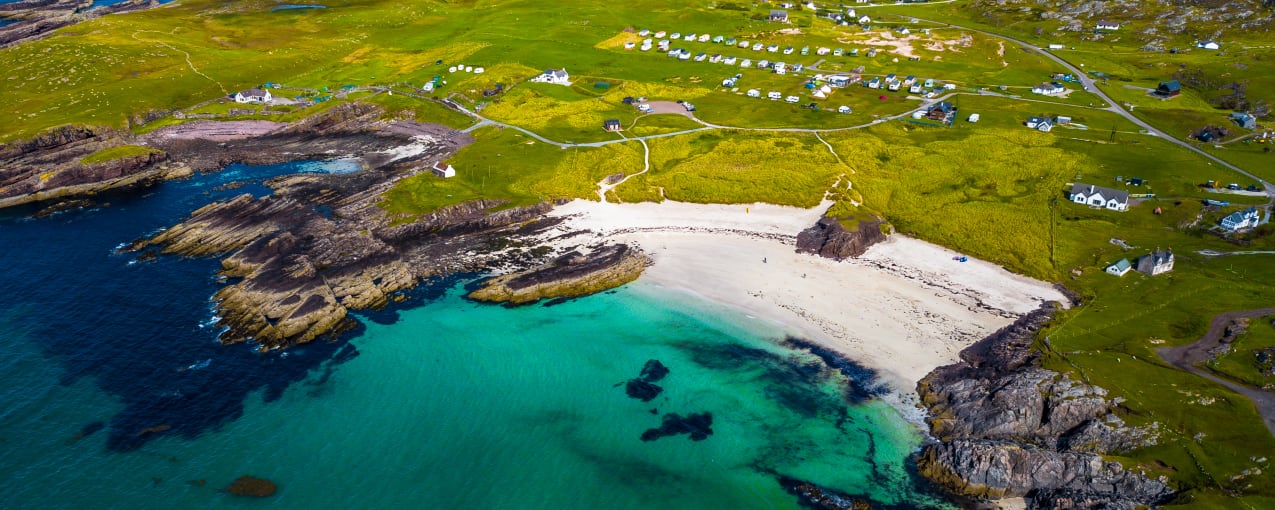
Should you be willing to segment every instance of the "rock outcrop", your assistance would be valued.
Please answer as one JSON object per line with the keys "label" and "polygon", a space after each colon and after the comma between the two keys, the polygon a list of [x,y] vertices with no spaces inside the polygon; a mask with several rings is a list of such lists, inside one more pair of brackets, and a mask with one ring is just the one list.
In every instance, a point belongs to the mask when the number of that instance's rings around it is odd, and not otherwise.
{"label": "rock outcrop", "polygon": [[[232,281],[214,295],[220,324],[229,327],[220,337],[223,344],[251,340],[270,350],[341,332],[353,325],[348,311],[383,307],[425,279],[460,272],[485,270],[500,261],[538,262],[540,258],[492,238],[531,235],[555,223],[543,217],[550,203],[494,211],[502,202],[479,200],[453,205],[416,218],[390,218],[378,204],[399,179],[412,175],[423,163],[443,159],[473,139],[444,127],[412,123],[382,123],[377,108],[350,104],[269,134],[230,142],[215,142],[186,135],[169,139],[162,132],[154,136],[155,143],[163,143],[171,155],[196,168],[216,167],[232,161],[275,162],[275,158],[302,158],[315,153],[357,154],[367,169],[349,174],[294,174],[266,181],[274,193],[261,198],[246,194],[198,209],[186,220],[151,237],[135,241],[127,249],[151,254],[157,249],[170,254],[222,258],[222,274]],[[388,149],[410,145],[419,149],[403,159],[387,158]]]}
{"label": "rock outcrop", "polygon": [[853,229],[847,229],[844,222],[853,220],[823,217],[814,225],[799,233],[797,237],[797,251],[815,254],[824,257],[838,260],[860,256],[871,246],[886,239],[881,227],[883,223],[880,219],[856,221]]}
{"label": "rock outcrop", "polygon": [[55,30],[106,14],[118,13],[144,9],[160,5],[156,0],[124,0],[107,6],[93,7],[93,0],[22,0],[16,2],[0,4],[0,17],[18,21],[0,28],[0,48],[39,38]]}
{"label": "rock outcrop", "polygon": [[649,258],[635,248],[622,244],[596,248],[586,254],[575,251],[560,256],[550,264],[525,271],[496,277],[486,281],[482,287],[470,293],[469,298],[482,301],[524,304],[547,298],[579,297],[614,288],[637,279],[649,263]]}
{"label": "rock outcrop", "polygon": [[929,413],[931,433],[940,442],[926,446],[917,461],[921,474],[960,496],[982,498],[1026,497],[1033,508],[1122,508],[1153,504],[1173,494],[1165,483],[1130,472],[1118,463],[1105,461],[1099,454],[1116,454],[1155,444],[1157,426],[1129,427],[1113,413],[1120,400],[1108,398],[1104,389],[1073,380],[1070,376],[1038,367],[1039,354],[1032,346],[1036,333],[1051,319],[1055,305],[1046,305],[961,352],[962,362],[936,369],[918,384],[918,391]]}

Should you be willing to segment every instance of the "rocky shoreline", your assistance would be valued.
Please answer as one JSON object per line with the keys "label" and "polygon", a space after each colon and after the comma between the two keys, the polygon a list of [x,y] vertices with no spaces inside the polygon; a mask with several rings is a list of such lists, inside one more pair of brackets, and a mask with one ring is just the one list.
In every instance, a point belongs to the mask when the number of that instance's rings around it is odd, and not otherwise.
{"label": "rocky shoreline", "polygon": [[145,9],[161,5],[157,0],[126,0],[107,6],[93,8],[93,0],[24,0],[0,5],[0,18],[18,21],[0,28],[0,48],[40,38],[58,29],[107,14],[120,13]]}
{"label": "rocky shoreline", "polygon": [[928,412],[931,434],[939,441],[925,447],[918,458],[919,473],[958,496],[980,499],[1025,497],[1029,508],[1067,509],[1096,508],[1133,508],[1156,505],[1174,495],[1165,480],[1147,477],[1101,458],[1156,444],[1158,426],[1129,427],[1115,413],[1121,399],[1108,399],[1105,390],[1040,367],[1040,353],[1033,348],[1036,333],[1051,320],[1057,305],[1047,304],[961,352],[962,362],[938,368],[918,383],[918,391]]}
{"label": "rocky shoreline", "polygon": [[492,278],[483,283],[482,287],[471,292],[468,297],[480,301],[525,304],[548,298],[564,298],[581,297],[619,286],[637,279],[651,260],[638,249],[623,244],[595,248],[584,253],[574,250],[557,258],[549,264],[528,270]]}

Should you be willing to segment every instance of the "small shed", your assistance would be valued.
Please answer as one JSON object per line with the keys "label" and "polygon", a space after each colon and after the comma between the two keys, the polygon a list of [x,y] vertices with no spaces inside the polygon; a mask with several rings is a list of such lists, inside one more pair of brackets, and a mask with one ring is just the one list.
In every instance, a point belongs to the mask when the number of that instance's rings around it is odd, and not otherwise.
{"label": "small shed", "polygon": [[433,174],[442,178],[451,178],[456,176],[456,172],[453,166],[439,162],[434,164],[431,169]]}

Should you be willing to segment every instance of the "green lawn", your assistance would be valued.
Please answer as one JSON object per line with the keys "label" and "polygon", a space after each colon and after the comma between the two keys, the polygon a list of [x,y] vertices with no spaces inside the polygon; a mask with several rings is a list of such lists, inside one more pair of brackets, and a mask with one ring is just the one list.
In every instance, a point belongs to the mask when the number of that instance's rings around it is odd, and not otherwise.
{"label": "green lawn", "polygon": [[87,165],[111,161],[124,158],[142,156],[149,154],[162,152],[154,148],[132,145],[123,145],[105,149],[86,156],[80,159],[80,163]]}

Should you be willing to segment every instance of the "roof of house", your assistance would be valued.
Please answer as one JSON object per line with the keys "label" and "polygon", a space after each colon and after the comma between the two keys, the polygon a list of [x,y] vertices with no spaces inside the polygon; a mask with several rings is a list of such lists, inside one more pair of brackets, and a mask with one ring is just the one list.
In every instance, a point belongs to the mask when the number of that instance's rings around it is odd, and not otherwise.
{"label": "roof of house", "polygon": [[568,78],[568,73],[563,69],[548,69],[542,74],[558,78]]}
{"label": "roof of house", "polygon": [[1180,91],[1182,85],[1176,80],[1172,80],[1167,82],[1161,82],[1157,88],[1167,91]]}
{"label": "roof of house", "polygon": [[935,111],[939,111],[946,114],[956,110],[953,104],[949,102],[945,101],[940,102],[935,104],[928,110],[932,112]]}
{"label": "roof of house", "polygon": [[1122,259],[1112,264],[1108,267],[1113,267],[1120,271],[1125,271],[1129,270],[1132,266],[1131,262],[1127,259]]}
{"label": "roof of house", "polygon": [[1098,26],[1119,26],[1119,23],[1113,22],[1109,20],[1101,20],[1098,22]]}
{"label": "roof of house", "polygon": [[1071,195],[1082,194],[1089,197],[1095,193],[1099,193],[1105,198],[1114,198],[1123,203],[1128,201],[1129,194],[1127,191],[1108,188],[1081,183],[1074,183],[1071,191]]}
{"label": "roof of house", "polygon": [[1043,83],[1034,87],[1038,89],[1048,90],[1052,90],[1062,88],[1062,87],[1056,84],[1052,83]]}
{"label": "roof of house", "polygon": [[1250,208],[1235,212],[1223,218],[1223,222],[1239,223],[1245,221],[1246,217],[1255,217],[1260,216],[1256,207],[1250,207]]}
{"label": "roof of house", "polygon": [[1141,272],[1149,272],[1151,268],[1174,261],[1172,251],[1167,249],[1162,251],[1158,250],[1152,252],[1137,259],[1137,269]]}
{"label": "roof of house", "polygon": [[781,10],[775,9],[770,11],[770,17],[787,17],[788,13],[786,10]]}
{"label": "roof of house", "polygon": [[264,97],[268,95],[268,92],[259,88],[253,88],[240,92],[241,95],[245,97]]}

